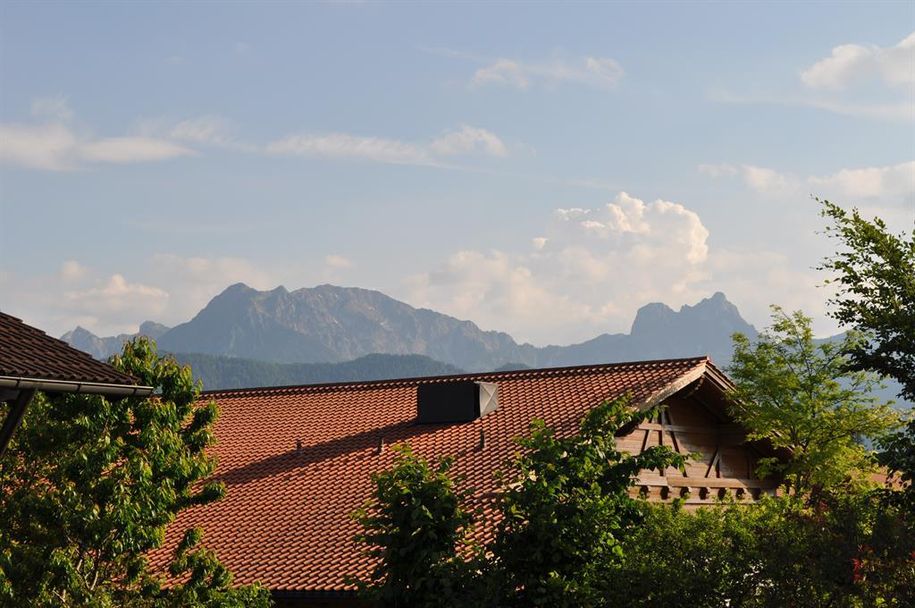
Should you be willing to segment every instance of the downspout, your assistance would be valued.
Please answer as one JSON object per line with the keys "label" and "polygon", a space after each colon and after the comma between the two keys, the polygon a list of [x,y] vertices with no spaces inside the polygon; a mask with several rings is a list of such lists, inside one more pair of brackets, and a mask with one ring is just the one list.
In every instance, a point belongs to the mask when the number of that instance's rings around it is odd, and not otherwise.
{"label": "downspout", "polygon": [[0,430],[0,459],[4,455],[12,435],[21,421],[27,407],[36,392],[35,389],[26,389],[20,391],[17,397],[12,403],[11,408]]}

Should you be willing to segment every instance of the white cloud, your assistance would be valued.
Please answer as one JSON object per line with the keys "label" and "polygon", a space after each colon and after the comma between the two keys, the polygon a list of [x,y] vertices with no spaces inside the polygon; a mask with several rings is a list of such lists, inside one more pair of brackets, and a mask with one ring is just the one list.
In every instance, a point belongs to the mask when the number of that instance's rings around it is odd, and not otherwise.
{"label": "white cloud", "polygon": [[698,167],[698,171],[703,174],[715,178],[725,176],[732,176],[737,174],[738,170],[734,165],[724,163],[722,164],[700,164]]}
{"label": "white cloud", "polygon": [[571,61],[559,57],[543,63],[524,63],[513,59],[501,58],[477,70],[472,77],[471,84],[477,87],[492,85],[509,86],[523,90],[529,88],[534,84],[542,84],[546,86],[555,86],[565,83],[576,84],[596,88],[605,89],[614,87],[624,75],[623,69],[615,59],[587,56]]}
{"label": "white cloud", "polygon": [[878,200],[891,205],[907,201],[911,202],[915,196],[915,160],[887,166],[858,168],[844,168],[832,174],[821,176],[814,175],[803,177],[769,168],[750,165],[699,165],[698,171],[715,178],[739,176],[748,187],[761,194],[779,197],[797,197],[812,194],[829,198],[836,198],[854,203],[864,199]]}
{"label": "white cloud", "polygon": [[75,260],[67,260],[61,264],[59,275],[66,282],[70,282],[79,280],[86,276],[88,269],[77,261]]}
{"label": "white cloud", "polygon": [[225,121],[217,116],[202,116],[173,123],[161,118],[141,120],[130,135],[107,137],[94,136],[88,129],[76,129],[70,123],[73,115],[65,97],[35,99],[31,113],[45,122],[32,124],[0,123],[0,163],[28,168],[55,171],[73,170],[100,163],[122,164],[160,161],[199,154],[194,148],[212,146],[238,152],[347,160],[364,160],[385,163],[447,167],[445,158],[479,156],[506,157],[510,149],[497,135],[486,129],[465,124],[429,141],[411,142],[397,139],[354,135],[345,133],[292,134],[261,145],[240,141],[232,136]]}
{"label": "white cloud", "polygon": [[168,310],[163,314],[161,321],[170,324],[188,320],[202,308],[215,296],[231,284],[242,282],[257,289],[271,289],[280,282],[272,271],[264,270],[249,260],[243,258],[228,256],[183,256],[167,253],[161,253],[152,256],[149,270],[146,274],[150,280],[162,285],[168,285],[170,292],[181,294],[181,298],[171,303]]}
{"label": "white cloud", "polygon": [[224,120],[214,116],[205,116],[181,121],[168,130],[167,134],[170,139],[198,144],[221,145],[229,144],[232,140],[227,133],[228,129]]}
{"label": "white cloud", "polygon": [[138,319],[157,318],[165,311],[169,300],[169,293],[157,287],[135,282],[130,282],[121,274],[115,274],[89,288],[64,292],[64,306],[70,315],[89,317],[104,317],[105,323],[117,326],[136,323]]}
{"label": "white cloud", "polygon": [[75,136],[67,127],[58,124],[34,125],[10,124],[0,124],[0,163],[35,169],[52,170],[65,170],[74,168],[78,144]]}
{"label": "white cloud", "polygon": [[360,159],[393,164],[431,164],[431,159],[423,149],[413,144],[397,140],[372,137],[363,137],[340,133],[332,133],[323,135],[294,135],[269,143],[266,147],[267,153],[272,154],[337,159]]}
{"label": "white cloud", "polygon": [[[193,154],[192,150],[168,140],[148,137],[120,137],[98,138],[79,133],[62,121],[39,124],[27,124],[7,123],[0,124],[0,163],[33,169],[63,171],[76,169],[88,163],[135,163],[160,161]],[[58,120],[67,113],[65,106],[55,107],[56,101],[38,101],[39,114],[56,112]]]}
{"label": "white cloud", "polygon": [[479,151],[487,155],[501,157],[507,156],[508,152],[506,145],[498,136],[485,129],[462,125],[459,130],[447,133],[433,141],[430,146],[431,151],[442,156],[463,155]]}
{"label": "white cloud", "polygon": [[751,165],[742,165],[741,168],[743,179],[749,187],[758,192],[773,194],[783,194],[792,192],[795,188],[795,180],[772,169],[768,168]]}
{"label": "white cloud", "polygon": [[835,192],[850,200],[879,198],[902,199],[915,195],[915,160],[890,166],[849,169],[843,169],[831,175],[825,176],[811,176],[807,182],[818,190],[823,189],[829,192]]}
{"label": "white cloud", "polygon": [[498,136],[482,128],[463,125],[459,130],[450,132],[428,143],[415,142],[375,137],[358,136],[342,133],[293,135],[268,143],[264,150],[269,154],[347,160],[364,160],[385,163],[436,166],[443,166],[443,157],[480,153],[490,156],[507,156],[508,148]]}
{"label": "white cloud", "polygon": [[[243,282],[257,289],[270,289],[279,284],[276,275],[264,271],[247,259],[224,256],[181,256],[173,254],[156,254],[142,263],[132,265],[129,274],[94,268],[72,259],[62,262],[56,272],[42,275],[18,276],[0,274],[0,309],[21,316],[26,316],[43,329],[54,335],[60,335],[79,325],[101,336],[135,332],[142,321],[151,320],[171,325],[187,321],[230,284]],[[5,289],[6,284],[16,285],[16,289]]]}
{"label": "white cloud", "polygon": [[648,202],[622,192],[606,205],[556,209],[543,234],[532,239],[533,247],[520,251],[458,251],[433,270],[410,277],[404,282],[402,297],[414,305],[428,307],[477,322],[484,328],[508,331],[514,338],[539,344],[564,343],[589,339],[602,332],[628,332],[637,309],[649,302],[663,302],[673,307],[694,303],[716,291],[724,291],[746,317],[760,326],[768,321],[768,304],[778,303],[790,309],[802,309],[818,318],[815,330],[827,334],[836,328],[824,315],[822,277],[805,262],[775,251],[711,248],[709,233],[698,214],[681,203],[663,200]]}
{"label": "white cloud", "polygon": [[330,254],[325,257],[325,264],[332,269],[348,269],[353,267],[353,262],[349,259],[341,255],[335,254]]}
{"label": "white cloud", "polygon": [[520,339],[542,342],[565,336],[569,339],[584,339],[603,331],[627,329],[637,307],[651,300],[680,301],[699,293],[691,286],[704,277],[708,254],[708,232],[697,214],[678,203],[661,200],[646,202],[622,192],[613,201],[601,207],[557,209],[543,236],[534,237],[531,250],[518,252],[500,251],[461,251],[448,258],[443,265],[433,271],[410,277],[404,286],[410,302],[474,320],[487,328],[506,329]]}
{"label": "white cloud", "polygon": [[890,86],[910,86],[915,84],[915,34],[914,32],[894,46],[885,49],[875,45],[843,44],[832,49],[831,55],[818,61],[801,72],[801,81],[810,88],[839,90],[847,88],[853,84],[875,77]]}
{"label": "white cloud", "polygon": [[507,59],[498,59],[492,64],[479,69],[475,73],[472,80],[473,86],[483,86],[489,84],[509,85],[522,89],[527,89],[530,85],[530,80],[526,74],[527,70],[515,61]]}
{"label": "white cloud", "polygon": [[768,104],[813,108],[841,115],[885,121],[915,123],[915,31],[897,44],[885,48],[875,45],[845,44],[834,47],[830,55],[817,61],[798,73],[802,88],[765,95],[738,95],[725,90],[710,91],[709,98],[719,103]]}
{"label": "white cloud", "polygon": [[192,150],[170,141],[144,137],[115,137],[100,139],[80,144],[75,151],[76,157],[91,162],[102,162],[120,164],[161,161],[196,154]]}

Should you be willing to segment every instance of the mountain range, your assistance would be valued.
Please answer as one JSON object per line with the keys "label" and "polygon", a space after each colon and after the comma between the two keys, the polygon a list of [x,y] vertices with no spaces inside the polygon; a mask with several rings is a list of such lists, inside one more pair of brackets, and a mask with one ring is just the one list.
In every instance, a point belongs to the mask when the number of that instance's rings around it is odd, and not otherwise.
{"label": "mountain range", "polygon": [[[427,309],[416,308],[374,290],[326,285],[289,291],[283,287],[264,292],[239,283],[224,289],[190,320],[171,328],[147,320],[136,333],[100,338],[80,326],[62,336],[62,340],[102,360],[119,351],[126,340],[141,334],[155,339],[161,351],[173,353],[181,361],[189,364],[208,389],[406,377],[533,367],[547,367],[706,355],[725,368],[732,357],[732,336],[736,331],[755,339],[758,333],[720,291],[692,306],[684,305],[677,311],[662,303],[649,303],[638,310],[629,333],[603,334],[579,344],[540,346],[516,342],[508,333],[482,330],[476,324]],[[879,395],[891,399],[898,390],[893,383]]]}
{"label": "mountain range", "polygon": [[[171,328],[148,321],[141,325],[139,333],[156,339],[161,350],[176,353],[197,353],[280,363],[335,363],[349,361],[371,354],[422,355],[467,371],[484,371],[508,365],[543,367],[708,354],[723,364],[730,360],[732,333],[741,332],[755,338],[756,330],[740,316],[739,310],[721,293],[676,311],[658,302],[639,309],[629,334],[603,334],[585,342],[570,345],[538,347],[517,342],[507,333],[481,330],[476,324],[427,309],[418,309],[376,291],[327,285],[289,291],[282,287],[262,292],[240,283],[231,286],[212,299],[192,320]],[[64,341],[101,359],[119,351],[129,334],[101,338],[80,327],[61,336]]]}

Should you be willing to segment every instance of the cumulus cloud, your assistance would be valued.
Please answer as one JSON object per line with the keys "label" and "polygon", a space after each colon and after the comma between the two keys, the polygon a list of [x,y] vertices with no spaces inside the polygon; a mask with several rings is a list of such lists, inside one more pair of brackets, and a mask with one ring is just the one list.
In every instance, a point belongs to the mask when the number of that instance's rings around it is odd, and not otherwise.
{"label": "cumulus cloud", "polygon": [[894,46],[884,48],[876,45],[844,44],[833,48],[830,56],[823,58],[801,72],[801,81],[810,88],[838,90],[844,89],[855,83],[876,78],[890,86],[910,86],[915,84],[915,31]]}
{"label": "cumulus cloud", "polygon": [[[73,259],[63,261],[55,272],[25,276],[14,276],[15,272],[0,273],[0,309],[30,319],[51,334],[59,335],[80,325],[100,336],[135,332],[142,321],[151,320],[173,325],[188,320],[231,283],[243,282],[257,289],[273,289],[279,282],[276,276],[262,270],[248,259],[224,256],[185,256],[162,253],[132,265],[129,272],[114,271],[118,266],[104,270]],[[7,284],[17,288],[5,288]]]}
{"label": "cumulus cloud", "polygon": [[163,289],[137,282],[130,282],[122,274],[114,274],[106,279],[89,288],[64,292],[63,305],[70,315],[86,318],[104,317],[106,323],[117,327],[133,324],[139,319],[157,318],[165,311],[169,300],[169,293]]}
{"label": "cumulus cloud", "polygon": [[481,128],[464,125],[457,130],[446,133],[428,143],[406,141],[394,139],[360,136],[341,133],[293,135],[268,143],[265,149],[268,154],[347,160],[363,160],[393,164],[430,165],[441,165],[444,158],[459,155],[482,154],[492,156],[507,156],[508,148],[500,138],[491,132]]}
{"label": "cumulus cloud", "polygon": [[818,318],[817,331],[827,333],[836,330],[824,317],[822,278],[810,265],[784,253],[760,249],[713,248],[709,242],[709,232],[698,214],[683,203],[660,199],[649,202],[623,192],[602,206],[561,207],[553,212],[539,237],[534,237],[526,250],[464,250],[454,253],[431,271],[414,275],[403,283],[401,297],[412,303],[474,320],[484,328],[509,331],[516,339],[540,344],[582,341],[604,332],[628,332],[638,308],[649,302],[663,302],[673,307],[696,302],[716,291],[724,291],[750,321],[762,325],[769,319],[768,305],[775,301],[790,309],[802,309]]}
{"label": "cumulus cloud", "polygon": [[526,63],[513,59],[501,58],[478,69],[472,77],[471,84],[476,87],[491,85],[508,86],[524,90],[538,83],[547,86],[556,86],[563,83],[576,84],[596,88],[605,89],[614,87],[624,75],[623,69],[615,59],[587,56],[574,60],[557,58],[541,63]]}
{"label": "cumulus cloud", "polygon": [[488,328],[506,329],[522,339],[544,342],[562,335],[581,340],[602,331],[627,329],[637,307],[650,300],[679,301],[699,293],[693,286],[704,277],[708,255],[708,232],[697,214],[680,203],[662,200],[647,202],[622,192],[603,207],[557,208],[542,235],[532,239],[533,249],[521,252],[464,250],[454,254],[435,270],[410,277],[404,287],[410,302],[475,320]]}
{"label": "cumulus cloud", "polygon": [[875,45],[845,44],[834,47],[829,55],[799,71],[799,90],[765,94],[740,95],[726,90],[713,90],[708,94],[711,100],[721,103],[754,104],[770,104],[813,108],[841,115],[886,121],[912,123],[915,119],[915,31],[895,45],[884,47]]}
{"label": "cumulus cloud", "polygon": [[188,320],[214,297],[229,285],[240,282],[257,289],[270,289],[280,283],[274,273],[260,267],[248,259],[230,256],[185,256],[169,253],[160,253],[152,256],[146,276],[157,284],[167,285],[171,292],[181,294],[180,300],[173,301],[161,320],[169,324]]}

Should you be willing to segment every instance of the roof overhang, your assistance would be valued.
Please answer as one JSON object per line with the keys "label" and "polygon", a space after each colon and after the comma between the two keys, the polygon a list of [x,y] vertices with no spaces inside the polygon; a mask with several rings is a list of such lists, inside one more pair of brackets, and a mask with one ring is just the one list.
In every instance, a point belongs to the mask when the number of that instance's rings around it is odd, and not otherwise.
{"label": "roof overhang", "polygon": [[702,362],[694,368],[635,404],[642,411],[656,406],[695,383],[708,383],[716,388],[722,395],[726,395],[733,387],[733,383],[719,370],[707,360]]}
{"label": "roof overhang", "polygon": [[148,386],[121,384],[61,380],[24,377],[0,376],[0,388],[15,390],[37,390],[45,392],[95,394],[100,395],[124,397],[129,396],[147,396],[153,393],[153,387]]}

